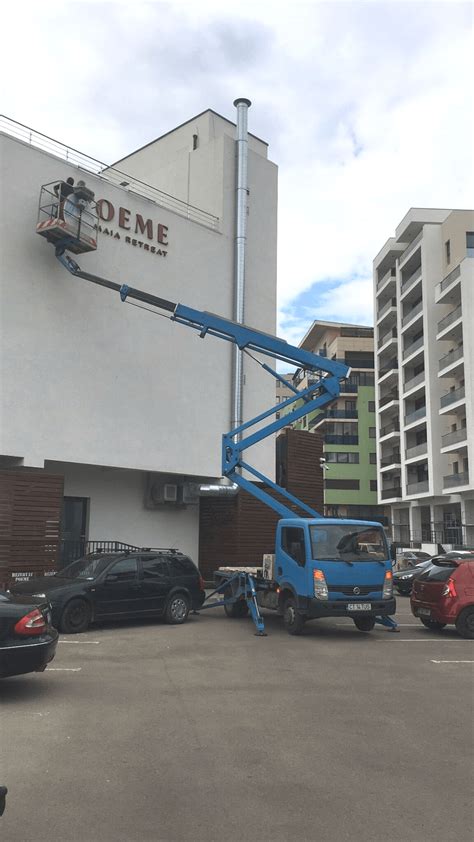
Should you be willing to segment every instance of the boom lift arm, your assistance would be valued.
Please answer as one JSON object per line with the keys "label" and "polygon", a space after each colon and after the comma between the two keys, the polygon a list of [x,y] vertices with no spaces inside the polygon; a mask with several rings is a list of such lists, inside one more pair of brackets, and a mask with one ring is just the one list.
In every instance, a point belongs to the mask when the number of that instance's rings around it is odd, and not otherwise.
{"label": "boom lift arm", "polygon": [[[281,517],[295,517],[295,510],[290,505],[299,507],[308,517],[322,517],[316,511],[262,474],[244,460],[243,455],[246,449],[287,426],[289,419],[288,414],[268,422],[278,411],[293,406],[291,421],[296,421],[309,413],[330,403],[340,394],[340,381],[349,376],[350,368],[343,363],[320,356],[288,343],[284,340],[206,311],[202,311],[169,301],[135,288],[118,284],[96,275],[82,271],[80,265],[64,252],[68,245],[57,244],[56,256],[63,266],[74,276],[118,292],[122,301],[137,301],[170,314],[168,318],[197,331],[200,337],[214,336],[232,343],[255,359],[251,352],[255,352],[296,366],[315,373],[317,380],[306,388],[299,390],[293,386],[289,386],[294,395],[223,435],[222,444],[222,473],[230,480],[246,490],[272,508]],[[287,500],[288,506],[276,499],[242,475],[243,469]],[[278,380],[282,380],[281,376],[267,364],[256,360],[264,369]],[[302,401],[301,406],[296,406],[297,401]]]}

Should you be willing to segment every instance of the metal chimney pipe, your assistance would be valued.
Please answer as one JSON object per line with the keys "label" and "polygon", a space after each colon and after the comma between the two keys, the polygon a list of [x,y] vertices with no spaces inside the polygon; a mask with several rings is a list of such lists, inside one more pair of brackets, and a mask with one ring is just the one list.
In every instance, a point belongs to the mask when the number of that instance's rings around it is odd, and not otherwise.
{"label": "metal chimney pipe", "polygon": [[[238,98],[233,103],[237,110],[236,144],[237,148],[236,198],[235,270],[234,277],[234,320],[240,323],[244,323],[245,287],[245,261],[247,230],[247,202],[248,180],[247,170],[248,160],[248,131],[247,127],[248,109],[251,105],[251,101],[245,98]],[[234,345],[233,352],[233,362],[232,429],[238,427],[243,421],[242,405],[243,381],[243,369],[242,352]]]}

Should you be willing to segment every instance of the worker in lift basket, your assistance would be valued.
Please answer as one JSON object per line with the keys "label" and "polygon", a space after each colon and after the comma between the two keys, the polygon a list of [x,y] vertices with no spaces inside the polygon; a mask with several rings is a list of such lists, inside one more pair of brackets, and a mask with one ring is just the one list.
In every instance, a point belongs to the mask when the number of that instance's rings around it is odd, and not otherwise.
{"label": "worker in lift basket", "polygon": [[58,197],[59,201],[59,210],[58,215],[59,219],[64,220],[64,204],[68,196],[72,193],[74,188],[74,180],[72,177],[68,177],[66,182],[62,181],[54,186],[54,194]]}

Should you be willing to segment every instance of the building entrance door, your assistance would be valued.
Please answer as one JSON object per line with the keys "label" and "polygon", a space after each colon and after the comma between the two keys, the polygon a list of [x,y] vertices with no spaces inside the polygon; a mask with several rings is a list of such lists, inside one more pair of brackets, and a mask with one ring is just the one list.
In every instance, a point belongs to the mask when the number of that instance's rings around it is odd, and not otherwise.
{"label": "building entrance door", "polygon": [[76,497],[64,497],[63,502],[61,529],[61,544],[60,565],[63,567],[72,561],[84,555],[86,549],[87,531],[88,498]]}

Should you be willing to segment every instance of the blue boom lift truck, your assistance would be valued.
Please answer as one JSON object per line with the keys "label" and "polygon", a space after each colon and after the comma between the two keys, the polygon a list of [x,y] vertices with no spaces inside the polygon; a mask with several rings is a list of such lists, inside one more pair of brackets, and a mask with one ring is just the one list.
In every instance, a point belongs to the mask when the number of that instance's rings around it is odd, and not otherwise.
{"label": "blue boom lift truck", "polygon": [[[200,338],[211,336],[231,342],[242,352],[260,354],[303,369],[312,375],[311,385],[303,389],[290,387],[294,395],[222,436],[222,474],[232,482],[249,492],[277,512],[280,519],[277,526],[274,555],[266,559],[262,569],[250,571],[244,567],[216,572],[216,589],[208,598],[203,608],[223,605],[229,617],[244,617],[250,611],[259,635],[264,635],[264,624],[260,608],[272,609],[282,615],[288,632],[295,635],[302,633],[306,620],[324,617],[351,617],[359,631],[367,632],[373,629],[376,617],[394,615],[396,606],[393,594],[392,568],[389,550],[383,528],[376,522],[326,518],[260,473],[243,458],[248,448],[282,429],[290,420],[281,411],[292,406],[291,420],[296,421],[310,412],[330,404],[340,394],[340,381],[348,377],[350,370],[345,364],[316,355],[278,338],[209,312],[197,310],[106,279],[82,270],[66,252],[78,253],[95,250],[96,244],[88,231],[93,228],[93,214],[85,200],[67,229],[57,223],[57,205],[50,203],[47,185],[43,190],[37,231],[55,246],[56,257],[73,276],[117,292],[123,302],[139,302],[180,324],[196,330]],[[244,472],[278,493],[278,499],[244,476]],[[264,370],[278,380],[284,380],[272,367],[257,360]],[[279,410],[281,414],[277,420],[271,420]],[[44,221],[49,213],[52,222]],[[305,515],[297,516],[296,510]]]}

